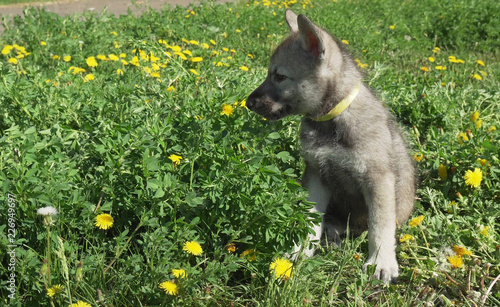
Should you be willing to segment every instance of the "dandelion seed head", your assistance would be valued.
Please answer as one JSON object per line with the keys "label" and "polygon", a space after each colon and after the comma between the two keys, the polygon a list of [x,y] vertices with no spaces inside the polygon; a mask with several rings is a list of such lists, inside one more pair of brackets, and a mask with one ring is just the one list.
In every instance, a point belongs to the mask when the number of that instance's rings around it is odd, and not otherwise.
{"label": "dandelion seed head", "polygon": [[37,212],[38,215],[46,216],[50,216],[58,214],[57,213],[57,209],[51,206],[46,206],[48,207],[43,207],[38,209]]}

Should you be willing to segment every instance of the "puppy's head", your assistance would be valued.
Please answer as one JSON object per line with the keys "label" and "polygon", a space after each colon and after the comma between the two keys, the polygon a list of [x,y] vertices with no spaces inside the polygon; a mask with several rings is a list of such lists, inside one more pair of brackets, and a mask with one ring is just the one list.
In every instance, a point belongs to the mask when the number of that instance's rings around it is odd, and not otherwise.
{"label": "puppy's head", "polygon": [[338,48],[333,39],[324,31],[318,27],[303,15],[298,15],[287,9],[286,17],[291,33],[280,45],[272,56],[266,80],[248,97],[246,105],[249,109],[270,120],[276,120],[289,115],[299,114],[313,117],[321,114],[325,95],[329,95],[332,90],[332,82],[335,72],[330,65],[335,61],[341,61],[341,57],[333,57],[334,53]]}

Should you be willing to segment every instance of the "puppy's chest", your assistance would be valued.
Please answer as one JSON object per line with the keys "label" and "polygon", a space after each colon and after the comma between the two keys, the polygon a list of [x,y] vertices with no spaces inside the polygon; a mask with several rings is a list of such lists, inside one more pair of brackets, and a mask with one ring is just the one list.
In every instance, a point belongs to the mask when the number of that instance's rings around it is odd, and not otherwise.
{"label": "puppy's chest", "polygon": [[326,136],[320,134],[313,130],[305,130],[301,131],[301,139],[302,155],[307,165],[314,169],[325,179],[335,174],[337,178],[344,177],[349,173],[348,177],[355,177],[362,176],[366,171],[366,163],[360,154],[356,152],[355,146],[349,146],[339,137],[333,133]]}

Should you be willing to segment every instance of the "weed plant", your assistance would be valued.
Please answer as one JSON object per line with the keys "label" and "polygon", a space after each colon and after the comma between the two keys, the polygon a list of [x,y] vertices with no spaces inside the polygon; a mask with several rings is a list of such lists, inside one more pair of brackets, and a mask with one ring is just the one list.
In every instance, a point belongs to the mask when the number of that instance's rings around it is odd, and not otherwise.
{"label": "weed plant", "polygon": [[[0,39],[0,165],[2,250],[16,253],[1,253],[1,304],[17,306],[298,306],[499,306],[500,220],[499,145],[500,124],[499,5],[496,0],[348,1],[262,1],[225,4],[204,1],[188,8],[179,7],[117,17],[105,12],[61,17],[42,10],[26,9],[23,16],[3,21],[5,30]],[[363,274],[362,265],[367,256],[366,236],[345,239],[340,248],[325,247],[310,259],[291,263],[285,255],[321,216],[309,213],[308,193],[299,185],[303,167],[298,140],[299,117],[290,117],[276,122],[266,121],[245,108],[245,98],[265,79],[270,53],[289,32],[284,19],[285,8],[292,8],[330,31],[350,49],[366,77],[365,82],[375,89],[400,122],[419,170],[419,187],[413,217],[398,229],[400,282],[386,287],[370,277],[373,267]]]}

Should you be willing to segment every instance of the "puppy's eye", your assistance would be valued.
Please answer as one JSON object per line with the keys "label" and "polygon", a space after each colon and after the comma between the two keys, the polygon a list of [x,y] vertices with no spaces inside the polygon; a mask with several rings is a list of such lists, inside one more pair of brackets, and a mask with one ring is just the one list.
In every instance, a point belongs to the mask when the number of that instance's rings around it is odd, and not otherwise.
{"label": "puppy's eye", "polygon": [[280,83],[286,80],[288,77],[284,75],[277,73],[276,72],[274,77],[276,82]]}

